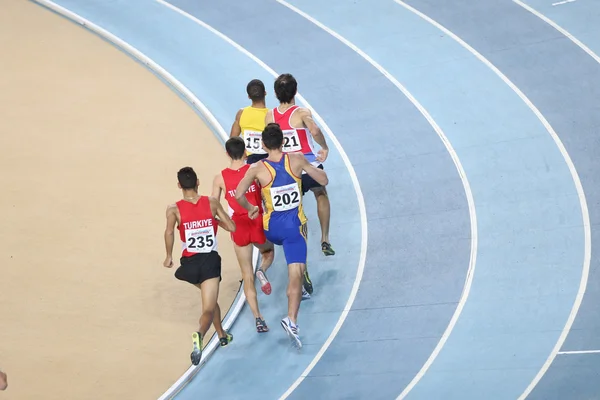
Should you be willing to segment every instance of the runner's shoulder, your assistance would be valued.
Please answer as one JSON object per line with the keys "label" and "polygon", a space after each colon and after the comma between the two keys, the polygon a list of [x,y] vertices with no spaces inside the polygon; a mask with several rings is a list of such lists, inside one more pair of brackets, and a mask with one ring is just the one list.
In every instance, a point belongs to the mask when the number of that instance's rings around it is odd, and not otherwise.
{"label": "runner's shoulder", "polygon": [[296,111],[297,114],[302,115],[306,115],[311,116],[312,114],[311,110],[305,107],[301,107],[300,105]]}
{"label": "runner's shoulder", "polygon": [[240,119],[243,112],[244,112],[245,108],[241,108],[237,111],[236,116],[236,120],[239,120]]}
{"label": "runner's shoulder", "polygon": [[168,215],[172,213],[173,213],[177,214],[178,210],[177,204],[175,203],[171,203],[173,204],[169,204],[166,209],[166,214]]}
{"label": "runner's shoulder", "polygon": [[219,184],[219,187],[221,183],[224,183],[223,172],[226,169],[224,169],[217,174],[216,173],[213,179],[213,184]]}
{"label": "runner's shoulder", "polygon": [[301,163],[303,163],[307,161],[306,158],[303,153],[299,152],[294,152],[292,153],[287,153],[290,160],[292,162],[296,164]]}
{"label": "runner's shoulder", "polygon": [[259,161],[253,163],[249,165],[248,171],[251,170],[256,170],[263,166],[263,160],[259,160]]}

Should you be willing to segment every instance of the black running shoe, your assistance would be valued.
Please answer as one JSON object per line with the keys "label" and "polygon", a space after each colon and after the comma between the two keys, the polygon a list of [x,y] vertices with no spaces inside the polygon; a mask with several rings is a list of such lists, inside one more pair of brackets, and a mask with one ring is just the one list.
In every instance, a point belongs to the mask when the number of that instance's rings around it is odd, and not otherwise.
{"label": "black running shoe", "polygon": [[305,270],[303,282],[303,286],[304,288],[308,294],[312,294],[313,292],[313,286],[311,281],[307,270]]}
{"label": "black running shoe", "polygon": [[322,251],[325,256],[331,256],[335,255],[335,252],[330,243],[326,242],[323,242],[322,245]]}
{"label": "black running shoe", "polygon": [[270,331],[264,320],[260,318],[256,318],[255,323],[256,321],[256,328],[258,333],[262,333]]}
{"label": "black running shoe", "polygon": [[233,337],[229,332],[225,331],[226,335],[227,336],[219,338],[221,348],[222,347],[224,347],[231,343],[233,339]]}

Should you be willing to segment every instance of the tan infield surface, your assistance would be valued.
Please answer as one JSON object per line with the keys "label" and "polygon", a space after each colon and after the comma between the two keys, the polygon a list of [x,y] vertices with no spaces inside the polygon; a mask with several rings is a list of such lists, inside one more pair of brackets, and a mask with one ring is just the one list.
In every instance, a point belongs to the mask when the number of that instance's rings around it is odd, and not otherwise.
{"label": "tan infield surface", "polygon": [[[9,386],[0,399],[88,400],[99,399],[155,399],[188,368],[191,337],[200,314],[200,290],[173,277],[174,269],[163,269],[165,207],[182,196],[176,184],[176,171],[187,164],[198,170],[202,192],[209,194],[212,177],[227,164],[221,144],[188,105],[146,69],[109,44],[80,27],[32,3],[22,0],[2,0],[0,19],[0,261],[0,368],[8,373]],[[227,232],[219,231],[223,270],[220,301],[224,314],[238,291],[240,274]],[[176,242],[175,257],[181,247]]]}

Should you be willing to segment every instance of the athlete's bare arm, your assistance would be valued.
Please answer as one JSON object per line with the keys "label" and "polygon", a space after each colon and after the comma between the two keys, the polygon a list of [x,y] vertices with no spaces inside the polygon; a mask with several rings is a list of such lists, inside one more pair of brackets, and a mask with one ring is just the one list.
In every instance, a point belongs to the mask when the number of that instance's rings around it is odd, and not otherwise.
{"label": "athlete's bare arm", "polygon": [[304,171],[317,182],[322,186],[326,186],[328,183],[328,178],[326,172],[323,170],[315,167],[307,160],[303,154],[299,153],[290,153],[289,155],[292,168],[294,172],[297,176],[301,175],[302,171]]}
{"label": "athlete's bare arm", "polygon": [[221,193],[225,190],[223,178],[221,174],[219,174],[214,177],[213,181],[213,185],[211,197],[212,197],[220,201]]}
{"label": "athlete's bare arm", "polygon": [[245,195],[248,190],[252,184],[256,181],[260,184],[260,168],[262,167],[262,163],[256,163],[251,165],[248,169],[243,179],[239,183],[236,189],[236,201],[244,208],[248,211],[248,215],[252,220],[258,215],[259,207],[251,204],[247,199]]}
{"label": "athlete's bare arm", "polygon": [[243,111],[243,109],[241,109],[237,112],[234,123],[232,125],[230,133],[230,137],[239,137],[241,133],[240,119]]}
{"label": "athlete's bare arm", "polygon": [[297,111],[299,117],[304,125],[310,132],[314,139],[319,145],[322,149],[318,152],[317,159],[320,162],[324,162],[327,157],[329,149],[324,135],[312,117],[312,114],[310,110],[306,108],[299,108]]}
{"label": "athlete's bare arm", "polygon": [[236,232],[236,226],[229,216],[225,211],[220,203],[216,198],[210,197],[210,201],[211,209],[213,215],[218,221],[219,226],[226,230],[230,232]]}
{"label": "athlete's bare arm", "polygon": [[174,239],[175,226],[178,220],[177,211],[177,206],[174,204],[172,204],[167,207],[166,214],[166,226],[164,234],[165,245],[166,253],[166,257],[163,266],[170,269],[173,265],[172,255],[174,243],[175,237]]}

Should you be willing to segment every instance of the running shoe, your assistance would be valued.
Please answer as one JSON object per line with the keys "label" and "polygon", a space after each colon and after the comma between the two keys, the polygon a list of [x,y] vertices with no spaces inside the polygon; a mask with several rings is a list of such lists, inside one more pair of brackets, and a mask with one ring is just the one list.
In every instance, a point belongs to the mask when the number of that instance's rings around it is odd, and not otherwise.
{"label": "running shoe", "polygon": [[313,292],[313,286],[311,281],[307,270],[305,270],[303,281],[303,287],[306,292],[308,292],[308,294],[312,294]]}
{"label": "running shoe", "polygon": [[199,332],[194,332],[192,336],[193,342],[193,350],[190,357],[191,357],[191,361],[193,365],[197,365],[200,363],[202,352],[202,338]]}
{"label": "running shoe", "polygon": [[258,333],[262,333],[270,331],[264,320],[260,318],[256,318],[256,328]]}
{"label": "running shoe", "polygon": [[222,347],[224,347],[231,343],[233,339],[233,336],[227,331],[225,331],[226,336],[224,337],[219,338],[221,348]]}
{"label": "running shoe", "polygon": [[280,321],[283,328],[286,332],[292,343],[297,349],[302,349],[302,343],[299,336],[299,327],[290,321],[289,317],[286,317]]}
{"label": "running shoe", "polygon": [[303,286],[302,291],[302,300],[307,300],[311,298],[311,296],[304,288]]}
{"label": "running shoe", "polygon": [[269,295],[271,294],[271,285],[266,276],[265,272],[260,269],[259,268],[256,272],[256,276],[259,280],[261,286],[261,290],[262,290],[264,294]]}
{"label": "running shoe", "polygon": [[335,255],[335,252],[330,243],[326,242],[323,242],[322,245],[322,251],[325,256],[331,256]]}

